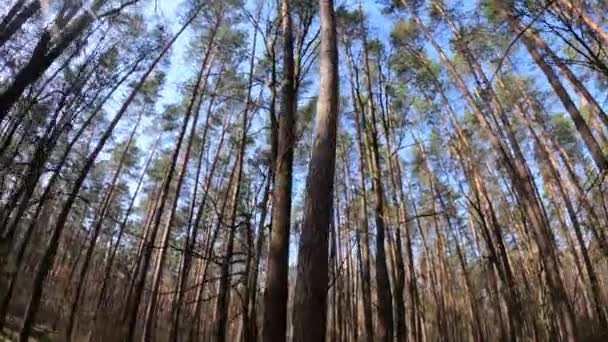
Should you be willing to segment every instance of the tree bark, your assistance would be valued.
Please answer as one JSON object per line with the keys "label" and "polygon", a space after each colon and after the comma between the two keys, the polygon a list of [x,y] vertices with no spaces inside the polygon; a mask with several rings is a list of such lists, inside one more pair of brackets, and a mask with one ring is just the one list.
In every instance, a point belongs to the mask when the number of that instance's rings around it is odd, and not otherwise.
{"label": "tree bark", "polygon": [[305,194],[304,211],[298,255],[297,277],[294,304],[294,327],[293,338],[294,342],[317,341],[325,341],[327,315],[328,257],[328,234],[332,216],[334,175],[336,152],[336,137],[339,93],[338,86],[338,56],[334,7],[333,0],[319,0],[321,27],[319,96],[317,102],[317,109],[314,138]]}
{"label": "tree bark", "polygon": [[293,48],[293,39],[290,0],[282,0],[280,15],[282,20],[283,48],[283,76],[281,92],[281,112],[279,118],[278,147],[274,169],[272,228],[270,236],[266,285],[264,299],[263,340],[271,342],[286,341],[287,318],[289,253],[289,243],[291,219],[292,178],[294,146],[295,142],[294,135],[295,117],[297,102],[295,88],[295,74]]}

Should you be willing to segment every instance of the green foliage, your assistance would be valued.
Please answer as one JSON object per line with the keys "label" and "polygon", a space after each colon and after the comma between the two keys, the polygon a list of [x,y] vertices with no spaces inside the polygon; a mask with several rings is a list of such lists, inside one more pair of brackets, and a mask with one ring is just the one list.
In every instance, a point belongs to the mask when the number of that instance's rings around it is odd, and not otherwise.
{"label": "green foliage", "polygon": [[573,155],[577,155],[578,145],[578,141],[576,136],[575,129],[570,119],[569,119],[562,113],[556,113],[551,116],[551,123],[553,130],[554,134],[561,146],[562,146]]}

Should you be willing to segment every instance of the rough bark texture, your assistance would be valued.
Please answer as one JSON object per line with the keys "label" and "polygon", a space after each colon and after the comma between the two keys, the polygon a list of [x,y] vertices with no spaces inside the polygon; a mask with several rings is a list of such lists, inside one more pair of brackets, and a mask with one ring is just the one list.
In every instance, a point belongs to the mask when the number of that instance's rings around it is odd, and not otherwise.
{"label": "rough bark texture", "polygon": [[332,220],[333,194],[336,148],[336,132],[339,94],[338,85],[338,54],[333,0],[320,0],[321,36],[320,57],[320,78],[314,138],[305,194],[304,214],[301,228],[302,232],[299,245],[297,275],[294,303],[294,327],[293,338],[295,342],[316,341],[324,341],[326,332],[328,271],[328,240],[329,226]]}

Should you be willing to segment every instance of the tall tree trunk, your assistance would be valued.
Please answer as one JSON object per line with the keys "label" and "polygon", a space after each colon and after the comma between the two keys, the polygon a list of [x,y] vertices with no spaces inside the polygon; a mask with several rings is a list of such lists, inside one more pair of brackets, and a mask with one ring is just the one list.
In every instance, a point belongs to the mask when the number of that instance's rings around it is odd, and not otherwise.
{"label": "tall tree trunk", "polygon": [[403,259],[402,242],[401,237],[402,225],[406,224],[407,214],[404,203],[400,203],[398,195],[398,181],[394,166],[395,162],[399,162],[398,157],[394,160],[393,155],[394,147],[391,127],[392,123],[390,119],[390,101],[384,80],[384,76],[380,61],[378,61],[379,95],[378,94],[381,112],[381,119],[386,146],[385,151],[386,159],[392,192],[392,202],[397,211],[396,214],[396,221],[394,245],[395,275],[394,279],[395,317],[396,329],[395,336],[398,341],[406,340],[408,336],[405,313],[406,309],[406,299],[404,290],[405,284],[405,265]]}
{"label": "tall tree trunk", "polygon": [[[96,108],[92,112],[82,125],[68,145],[65,151],[59,159],[59,163],[55,168],[55,170],[49,180],[45,189],[40,196],[30,222],[24,232],[21,244],[17,248],[17,252],[14,263],[15,272],[10,275],[9,282],[6,292],[3,297],[0,307],[0,329],[4,324],[9,304],[14,288],[15,282],[24,259],[26,249],[37,226],[38,219],[51,195],[56,182],[60,180],[60,172],[68,160],[68,156],[74,146],[99,112],[101,108],[114,93],[134,71],[135,66],[119,80]],[[19,223],[13,219],[13,225],[5,228],[5,234],[2,238],[7,244],[12,243],[12,237],[15,233]]]}
{"label": "tall tree trunk", "polygon": [[[204,284],[208,281],[207,277],[209,270],[209,265],[213,262],[215,241],[216,241],[219,234],[223,218],[226,211],[226,208],[230,200],[230,190],[232,187],[236,172],[236,167],[234,167],[230,173],[226,187],[226,191],[221,208],[218,214],[218,219],[214,229],[210,233],[207,243],[205,256],[203,259],[204,264],[201,272],[200,273],[200,281],[196,281],[197,291],[195,295],[195,305],[193,319],[193,324],[190,331],[189,341],[192,342],[198,340],[200,320],[202,312],[202,297],[204,290]],[[221,190],[221,186],[217,188]]]}
{"label": "tall tree trunk", "polygon": [[[27,307],[19,337],[20,341],[25,342],[28,340],[40,302],[42,296],[42,292],[45,280],[53,267],[58,244],[72,207],[83,184],[97,157],[105,145],[107,141],[112,135],[114,129],[121,119],[134,99],[136,95],[142,87],[147,79],[172,45],[203,8],[201,5],[182,27],[164,47],[138,81],[112,120],[92,152],[86,160],[82,169],[71,190],[68,198],[61,210],[51,236],[49,243],[39,264],[35,275],[33,288],[30,300]],[[0,116],[3,112],[0,108]],[[4,103],[1,99],[0,103]]]}
{"label": "tall tree trunk", "polygon": [[[568,341],[575,341],[577,333],[574,316],[562,281],[552,233],[547,221],[546,215],[537,197],[537,192],[520,152],[514,159],[504,144],[494,134],[490,123],[468,91],[464,82],[454,68],[419,17],[414,17],[415,20],[427,39],[437,51],[442,61],[447,67],[452,79],[465,98],[475,115],[490,134],[491,143],[500,154],[502,160],[505,164],[513,185],[518,195],[521,207],[524,211],[528,220],[536,241],[539,247],[541,259],[545,269],[545,275],[551,299],[556,311],[558,319]],[[493,92],[489,92],[492,111],[500,115],[502,114]]]}
{"label": "tall tree trunk", "polygon": [[74,297],[72,301],[68,321],[66,332],[67,341],[73,339],[73,330],[79,303],[83,291],[83,287],[89,270],[89,265],[105,220],[112,202],[114,200],[116,188],[130,149],[134,141],[135,134],[140,124],[143,112],[140,112],[136,123],[132,130],[127,142],[124,150],[121,155],[117,168],[114,173],[107,193],[104,197],[99,210],[99,214],[96,222],[92,230],[92,235],[91,240],[87,248],[79,277],[77,283]]}
{"label": "tall tree trunk", "polygon": [[[230,120],[230,116],[226,116],[224,120],[222,131],[216,149],[212,163],[207,174],[203,188],[203,196],[199,204],[197,215],[192,228],[193,230],[193,236],[190,249],[194,249],[196,245],[196,235],[194,233],[198,230],[205,213],[205,208],[207,201],[210,197],[211,185],[221,154]],[[198,330],[198,323],[201,311],[202,303],[200,300],[204,286],[203,286],[210,261],[209,259],[213,254],[213,248],[217,233],[217,228],[209,233],[210,238],[207,241],[207,248],[204,252],[204,257],[202,261],[204,264],[202,272],[200,275],[201,282],[198,282],[199,277],[195,277],[196,282],[195,304],[193,322],[189,335],[189,342],[197,338]],[[221,211],[222,215],[225,209],[226,201],[223,202]],[[232,182],[232,172],[230,177],[229,184]],[[208,222],[206,225],[211,226]]]}
{"label": "tall tree trunk", "polygon": [[241,181],[245,156],[247,140],[247,132],[249,125],[248,121],[249,112],[253,110],[252,97],[252,91],[254,78],[255,58],[257,39],[257,29],[254,34],[249,67],[248,84],[247,93],[243,115],[241,129],[237,154],[235,182],[231,200],[231,210],[227,227],[228,231],[225,253],[221,266],[218,294],[218,298],[216,303],[214,329],[213,335],[215,342],[225,342],[228,336],[228,315],[230,303],[231,291],[231,279],[230,272],[235,236],[237,228],[236,223],[241,187]]}
{"label": "tall tree trunk", "polygon": [[304,214],[302,224],[298,255],[297,277],[294,301],[294,327],[293,338],[295,342],[316,341],[324,341],[326,329],[328,272],[328,232],[332,216],[334,175],[336,152],[336,137],[339,93],[338,84],[338,57],[335,16],[333,0],[319,0],[321,29],[319,98],[318,96],[314,138],[305,194]]}
{"label": "tall tree trunk", "polygon": [[257,231],[257,237],[253,264],[250,272],[248,281],[249,295],[249,310],[248,315],[250,319],[249,326],[245,327],[246,332],[245,335],[244,342],[254,342],[258,341],[257,308],[257,293],[259,273],[259,266],[261,259],[262,250],[264,245],[265,237],[264,232],[266,228],[266,221],[269,198],[270,198],[270,187],[272,180],[268,177],[272,175],[269,168],[262,201]]}
{"label": "tall tree trunk", "polygon": [[[594,300],[595,308],[598,320],[603,330],[608,330],[608,323],[604,312],[602,296],[598,278],[594,267],[591,261],[583,235],[581,226],[574,206],[563,184],[561,176],[559,172],[559,166],[552,153],[533,128],[525,113],[525,109],[518,105],[518,111],[526,124],[530,133],[532,136],[540,153],[537,154],[545,165],[546,170],[543,173],[545,180],[551,187],[556,189],[564,204],[572,225],[582,255]],[[504,89],[508,92],[508,88],[503,84]]]}
{"label": "tall tree trunk", "polygon": [[[393,338],[393,317],[392,296],[389,275],[387,266],[385,244],[385,233],[386,221],[385,217],[384,192],[381,177],[382,172],[380,162],[378,136],[376,120],[376,107],[374,101],[371,70],[370,65],[367,37],[365,32],[363,37],[364,55],[364,63],[368,102],[368,110],[370,117],[369,135],[371,139],[369,148],[371,152],[371,159],[370,168],[375,196],[376,254],[376,269],[378,308],[378,327],[376,335],[379,341],[391,341]],[[361,119],[365,121],[366,117]]]}
{"label": "tall tree trunk", "polygon": [[96,320],[102,305],[106,299],[106,293],[110,285],[112,268],[126,228],[132,211],[135,205],[135,201],[141,189],[144,180],[153,158],[156,153],[160,140],[160,136],[156,141],[145,163],[142,171],[138,179],[136,187],[123,218],[118,228],[118,233],[113,247],[110,243],[110,251],[105,264],[102,281],[93,314],[93,329],[95,329]]}
{"label": "tall tree trunk", "polygon": [[541,127],[538,133],[542,140],[549,145],[550,149],[556,152],[561,160],[570,184],[570,188],[574,191],[578,200],[582,207],[586,210],[591,223],[587,226],[597,240],[604,255],[608,255],[608,238],[606,237],[605,228],[601,221],[595,208],[591,204],[574,170],[571,160],[560,145],[555,136],[548,132],[547,121],[549,115],[542,105],[526,91],[520,81],[516,81],[518,93],[524,98],[526,104],[532,112],[532,116],[522,107],[519,112],[523,114],[526,121],[534,122]]}
{"label": "tall tree trunk", "polygon": [[351,71],[351,95],[355,116],[355,122],[357,145],[359,158],[358,169],[360,193],[360,204],[357,235],[360,258],[362,297],[365,334],[365,340],[371,342],[374,338],[372,307],[370,264],[369,235],[369,226],[367,197],[365,165],[366,157],[366,150],[364,146],[362,128],[363,124],[362,117],[362,104],[361,95],[359,89],[359,81],[358,70],[355,66],[351,53],[347,52],[348,61]]}
{"label": "tall tree trunk", "polygon": [[[213,55],[215,36],[222,19],[219,17],[210,34],[207,50],[202,60],[197,78],[184,121],[185,127],[188,123],[188,118],[193,117],[191,128],[185,151],[182,157],[182,164],[180,168],[175,187],[175,193],[168,217],[166,219],[161,240],[161,246],[158,252],[152,283],[152,290],[149,303],[145,314],[143,335],[144,340],[151,340],[153,335],[153,329],[155,318],[158,292],[162,278],[164,261],[170,237],[171,230],[175,216],[178,201],[180,197],[183,182],[187,171],[194,138],[195,138],[200,114],[200,107],[196,105],[198,99],[199,105],[205,95],[213,61]],[[177,149],[181,146],[183,135],[178,138],[176,150],[173,152],[177,155],[181,152]],[[168,178],[167,182],[171,182],[171,178]]]}
{"label": "tall tree trunk", "polygon": [[266,285],[264,297],[263,340],[271,342],[285,341],[286,337],[287,322],[289,242],[291,218],[292,179],[293,157],[295,140],[294,136],[295,116],[297,102],[295,88],[295,75],[293,49],[293,41],[290,0],[282,0],[280,15],[282,20],[283,46],[283,76],[281,94],[281,106],[279,120],[278,147],[274,169],[273,203],[272,228],[270,236]]}
{"label": "tall tree trunk", "polygon": [[[205,122],[202,135],[195,179],[195,187],[192,193],[188,221],[187,235],[184,243],[181,267],[179,271],[178,280],[176,287],[176,299],[173,304],[172,315],[172,321],[170,329],[170,341],[175,342],[179,339],[179,329],[181,310],[192,265],[192,260],[195,246],[196,246],[200,222],[204,214],[204,209],[210,188],[211,182],[217,163],[217,158],[214,159],[205,179],[203,190],[203,196],[199,210],[195,213],[197,195],[202,165],[202,159],[204,154],[210,127],[213,107],[217,96],[213,95],[207,107]],[[220,135],[218,146],[218,152],[221,151],[226,130],[225,126]],[[223,71],[223,66],[222,66],[217,79],[214,94],[216,93],[221,83],[221,75]],[[197,108],[198,112],[202,103],[203,97],[201,96]]]}

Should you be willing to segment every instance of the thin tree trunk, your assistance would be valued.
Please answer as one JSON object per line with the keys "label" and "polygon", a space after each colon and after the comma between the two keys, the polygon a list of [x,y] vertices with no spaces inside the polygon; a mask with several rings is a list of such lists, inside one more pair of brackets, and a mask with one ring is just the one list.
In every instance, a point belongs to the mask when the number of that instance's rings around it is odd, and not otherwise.
{"label": "thin tree trunk", "polygon": [[[565,330],[566,340],[575,341],[577,332],[574,316],[562,281],[552,233],[548,224],[545,212],[539,203],[534,185],[526,166],[519,157],[514,159],[499,140],[494,135],[490,133],[491,143],[499,152],[506,166],[520,201],[521,206],[525,212],[540,250],[540,256],[545,268],[545,274],[552,302],[555,308],[560,325]],[[493,132],[487,119],[477,105],[451,63],[447,58],[428,30],[417,16],[416,21],[429,42],[433,44],[443,62],[447,65],[450,72],[450,76],[465,97],[474,113],[489,132]],[[499,110],[495,104],[491,107],[495,111]]]}
{"label": "thin tree trunk", "polygon": [[[136,68],[133,68],[120,79],[96,108],[92,112],[82,125],[68,145],[53,173],[49,180],[45,189],[38,200],[38,203],[29,224],[25,230],[20,246],[17,249],[17,253],[14,263],[14,268],[16,271],[11,274],[8,286],[0,307],[0,330],[4,325],[9,303],[13,293],[15,282],[22,264],[26,249],[30,241],[38,222],[38,218],[51,195],[55,184],[60,178],[60,172],[67,161],[69,153],[96,116],[101,110],[101,108],[118,88],[133,72]],[[17,227],[18,222],[14,221],[13,225],[6,228],[5,236],[2,238],[8,243],[12,241],[12,237]]]}
{"label": "thin tree trunk", "polygon": [[604,41],[604,45],[608,45],[608,33],[603,29],[601,25],[597,23],[591,18],[581,9],[576,9],[571,0],[558,0],[557,3],[560,7],[563,6],[568,10],[574,13],[594,32]]}
{"label": "thin tree trunk", "polygon": [[124,150],[121,155],[117,168],[114,173],[107,193],[101,204],[98,217],[92,231],[92,235],[91,240],[87,248],[79,277],[77,283],[74,297],[72,301],[68,321],[66,332],[66,336],[67,340],[72,340],[75,320],[79,302],[81,297],[86,277],[89,271],[89,265],[96,247],[98,238],[102,228],[110,206],[115,196],[115,191],[129,151],[134,141],[135,134],[140,124],[143,112],[140,112],[136,123],[132,130],[128,139]]}
{"label": "thin tree trunk", "polygon": [[[549,184],[552,188],[556,188],[558,193],[563,201],[574,231],[576,239],[580,249],[591,288],[591,292],[593,296],[597,318],[602,329],[608,331],[608,323],[604,311],[601,289],[596,271],[590,258],[582,232],[581,226],[574,207],[562,183],[561,176],[558,171],[559,167],[551,152],[536,133],[532,127],[528,126],[530,132],[540,152],[538,155],[545,164],[549,172],[545,172],[545,182]],[[521,116],[526,117],[523,113]]]}
{"label": "thin tree trunk", "polygon": [[[144,340],[151,340],[153,335],[153,329],[155,318],[158,292],[162,278],[164,262],[166,255],[173,223],[184,179],[187,171],[194,138],[195,138],[200,113],[200,109],[195,105],[199,96],[202,98],[205,95],[212,64],[213,56],[215,34],[221,22],[219,18],[210,35],[207,49],[201,63],[200,68],[191,98],[185,115],[184,124],[184,129],[188,124],[189,118],[193,116],[191,128],[177,178],[177,182],[175,186],[175,193],[168,217],[166,219],[156,261],[152,282],[152,290],[147,308],[145,314],[143,336]],[[174,152],[176,159],[180,152],[179,149],[181,146],[184,134],[181,134],[178,139],[176,149]],[[166,180],[169,184],[172,180],[171,176]]]}
{"label": "thin tree trunk", "polygon": [[198,340],[200,320],[202,312],[202,297],[204,290],[204,286],[207,281],[207,277],[209,269],[209,265],[213,262],[215,241],[217,240],[217,236],[219,235],[223,217],[230,199],[230,189],[232,188],[233,182],[236,172],[236,167],[233,167],[230,173],[226,190],[225,198],[222,202],[222,206],[218,215],[218,220],[216,226],[210,233],[210,237],[207,244],[206,254],[203,260],[204,264],[200,278],[201,280],[196,284],[197,290],[195,297],[195,304],[193,320],[193,325],[190,332],[189,342],[192,342]]}
{"label": "thin tree trunk", "polygon": [[[504,5],[499,5],[506,16],[511,29],[515,32],[524,32],[521,38],[532,58],[542,71],[565,108],[570,115],[576,127],[587,147],[600,173],[608,168],[608,162],[587,124],[552,68],[544,59],[536,48],[539,47],[547,54],[552,57],[553,61],[564,71],[577,90],[589,95],[584,97],[591,103],[595,103],[594,99],[565,65],[554,56],[552,52],[544,42],[529,29],[525,29],[516,16]],[[604,122],[608,126],[608,117],[600,113],[596,113]],[[593,106],[596,111],[600,106]]]}
{"label": "thin tree trunk", "polygon": [[[394,280],[395,314],[396,332],[395,336],[398,341],[407,340],[408,334],[406,327],[406,319],[405,315],[406,309],[406,299],[404,290],[405,282],[405,265],[403,260],[403,256],[401,234],[401,225],[405,223],[407,214],[404,204],[399,202],[397,180],[394,167],[393,152],[393,144],[391,130],[391,122],[389,118],[389,103],[388,94],[385,92],[383,74],[380,63],[378,61],[379,84],[380,92],[379,96],[380,100],[381,115],[381,119],[386,146],[385,150],[388,169],[392,191],[392,199],[393,205],[397,210],[397,219],[395,231],[394,247],[395,275]],[[386,97],[385,101],[381,100],[383,92]]]}
{"label": "thin tree trunk", "polygon": [[[212,113],[212,109],[216,98],[213,94],[207,109],[205,123],[203,131],[198,159],[198,163],[195,181],[195,187],[192,194],[188,223],[187,236],[184,242],[184,248],[178,282],[176,286],[177,298],[173,304],[172,321],[170,329],[170,340],[174,342],[178,341],[180,318],[182,305],[192,265],[192,255],[197,242],[198,232],[198,227],[204,213],[204,208],[208,195],[211,180],[217,164],[217,158],[215,158],[212,164],[204,183],[203,196],[200,207],[195,216],[194,211],[196,207],[196,201],[202,164],[202,159],[205,151]],[[220,135],[218,154],[221,150],[226,130],[225,126]],[[221,74],[223,71],[223,65],[216,82],[214,93],[216,93],[221,83]],[[198,111],[202,102],[202,96],[201,96],[197,110]]]}
{"label": "thin tree trunk", "polygon": [[245,327],[246,331],[244,342],[257,342],[259,335],[257,321],[257,292],[259,273],[259,267],[262,251],[264,245],[265,237],[264,233],[267,214],[268,204],[270,197],[270,186],[273,181],[269,178],[272,174],[269,167],[263,198],[261,204],[261,209],[257,232],[257,236],[253,266],[248,279],[249,296],[249,310],[248,315],[250,319],[248,327]]}
{"label": "thin tree trunk", "polygon": [[254,76],[255,59],[255,55],[257,40],[257,31],[255,31],[253,39],[249,69],[247,94],[245,102],[245,108],[243,113],[241,129],[241,134],[238,142],[239,146],[237,154],[235,182],[231,200],[231,211],[227,227],[228,231],[224,260],[222,261],[220,275],[218,294],[218,299],[216,303],[214,330],[213,334],[215,342],[222,342],[226,341],[229,331],[227,326],[231,292],[231,280],[230,271],[233,253],[235,235],[237,228],[236,223],[241,187],[241,181],[246,149],[249,114],[252,109],[252,92]]}
{"label": "thin tree trunk", "polygon": [[[370,168],[375,196],[376,254],[376,269],[378,308],[378,328],[376,334],[378,341],[391,341],[393,338],[393,317],[392,296],[386,258],[385,241],[385,233],[386,221],[385,217],[384,192],[381,177],[382,172],[380,162],[378,137],[376,119],[376,108],[374,100],[371,71],[369,57],[367,37],[365,32],[363,37],[364,55],[364,63],[370,121],[369,133],[371,140],[368,147],[371,152],[371,159]],[[363,122],[367,118],[362,118]]]}
{"label": "thin tree trunk", "polygon": [[[200,317],[202,304],[201,300],[203,289],[204,289],[203,284],[206,278],[207,271],[210,260],[209,259],[213,254],[213,248],[219,227],[210,233],[211,238],[207,242],[208,246],[206,252],[205,250],[207,260],[203,260],[205,263],[201,276],[201,282],[196,284],[197,288],[195,295],[195,305],[193,319],[194,324],[190,330],[189,341],[193,341],[197,338],[198,332],[198,327],[197,325]],[[212,182],[222,150],[230,118],[226,116],[223,127],[213,161],[206,177],[205,184],[203,190],[203,197],[199,205],[198,213],[193,226],[194,231],[198,230],[198,228],[203,217],[205,208]],[[226,201],[222,205],[221,213],[223,214],[225,209]],[[193,237],[192,244],[193,249],[195,245],[195,237]],[[232,184],[232,174],[228,184]]]}
{"label": "thin tree trunk", "polygon": [[359,158],[358,168],[360,193],[360,205],[358,223],[358,246],[360,254],[360,258],[362,297],[364,320],[364,335],[366,342],[371,342],[374,338],[373,319],[371,299],[371,287],[369,239],[369,222],[367,208],[367,191],[365,181],[365,169],[366,151],[363,144],[362,123],[362,108],[359,89],[358,71],[354,64],[352,54],[347,52],[347,55],[351,72],[351,96],[355,113],[355,121],[357,145]]}
{"label": "thin tree trunk", "polygon": [[[34,280],[34,284],[31,297],[27,307],[22,326],[19,339],[21,342],[25,342],[28,340],[41,299],[44,282],[53,266],[58,245],[61,236],[71,209],[82,186],[97,157],[105,145],[107,141],[112,135],[114,129],[121,119],[134,99],[136,95],[162,58],[177,39],[185,30],[202,9],[202,5],[186,22],[182,27],[165,46],[136,84],[114,117],[93,151],[86,160],[82,169],[71,190],[70,194],[57,219],[57,223],[53,229],[50,241],[38,266]],[[0,108],[0,115],[3,113]]]}
{"label": "thin tree trunk", "polygon": [[153,158],[156,153],[160,140],[160,136],[156,141],[145,163],[142,171],[138,179],[136,187],[123,218],[118,228],[118,233],[116,238],[116,242],[112,248],[110,243],[110,251],[104,270],[102,282],[96,303],[93,315],[93,329],[95,329],[96,320],[104,300],[106,300],[106,293],[111,281],[111,274],[117,252],[123,237],[132,211],[135,205],[135,201],[138,195]]}
{"label": "thin tree trunk", "polygon": [[286,337],[287,322],[289,243],[291,219],[292,178],[294,146],[295,142],[294,135],[296,106],[297,102],[295,88],[295,75],[293,49],[293,41],[290,0],[282,0],[280,14],[282,20],[283,48],[283,76],[281,92],[281,112],[279,118],[278,146],[274,169],[274,178],[272,228],[270,236],[266,285],[264,297],[263,340],[271,342],[285,341]]}

